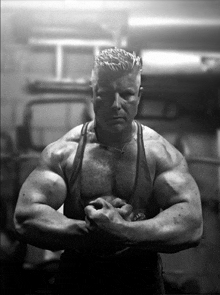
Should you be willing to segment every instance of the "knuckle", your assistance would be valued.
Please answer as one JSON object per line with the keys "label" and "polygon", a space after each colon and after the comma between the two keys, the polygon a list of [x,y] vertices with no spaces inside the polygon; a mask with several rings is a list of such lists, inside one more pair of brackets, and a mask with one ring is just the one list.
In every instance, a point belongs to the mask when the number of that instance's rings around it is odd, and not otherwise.
{"label": "knuckle", "polygon": [[125,205],[127,203],[125,201],[119,198],[115,198],[112,203],[113,205],[118,207],[121,206]]}

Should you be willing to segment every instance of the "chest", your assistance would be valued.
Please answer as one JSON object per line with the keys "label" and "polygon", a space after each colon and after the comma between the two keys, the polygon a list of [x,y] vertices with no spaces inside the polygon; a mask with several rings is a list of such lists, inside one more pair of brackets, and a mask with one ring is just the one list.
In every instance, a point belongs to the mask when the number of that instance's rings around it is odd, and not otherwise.
{"label": "chest", "polygon": [[119,197],[128,200],[131,194],[135,184],[136,175],[137,171],[137,146],[134,144],[129,146],[123,154],[119,150],[109,149],[103,147],[91,145],[86,146],[83,159],[81,173],[81,193],[84,201],[89,201],[100,196],[106,196],[111,195]]}

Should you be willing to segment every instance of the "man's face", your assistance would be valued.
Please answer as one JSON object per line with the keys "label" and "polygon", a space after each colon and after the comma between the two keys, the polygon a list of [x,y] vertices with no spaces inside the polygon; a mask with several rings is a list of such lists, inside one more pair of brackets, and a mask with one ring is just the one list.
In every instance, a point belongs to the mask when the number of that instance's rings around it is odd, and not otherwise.
{"label": "man's face", "polygon": [[140,99],[140,87],[141,77],[140,73],[133,72],[123,75],[113,76],[110,78],[106,78],[100,75],[96,85],[93,88],[93,98],[94,110],[96,117],[96,121],[98,125],[101,125],[103,130],[107,130],[111,132],[117,132],[121,131],[127,127],[133,120],[136,115],[138,110],[138,106]]}

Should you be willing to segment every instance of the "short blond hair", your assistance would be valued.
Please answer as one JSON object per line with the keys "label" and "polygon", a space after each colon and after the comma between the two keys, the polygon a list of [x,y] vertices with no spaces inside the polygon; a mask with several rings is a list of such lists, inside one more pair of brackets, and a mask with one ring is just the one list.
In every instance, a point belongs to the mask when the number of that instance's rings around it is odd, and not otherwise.
{"label": "short blond hair", "polygon": [[137,72],[141,72],[142,68],[142,61],[141,57],[137,56],[135,52],[131,53],[123,49],[118,48],[114,47],[116,48],[112,48],[106,49],[101,51],[100,54],[95,57],[94,65],[91,78],[91,82],[94,83],[97,81],[97,77],[99,72],[105,73],[110,75],[119,73],[121,74],[131,72],[134,70],[137,70]]}

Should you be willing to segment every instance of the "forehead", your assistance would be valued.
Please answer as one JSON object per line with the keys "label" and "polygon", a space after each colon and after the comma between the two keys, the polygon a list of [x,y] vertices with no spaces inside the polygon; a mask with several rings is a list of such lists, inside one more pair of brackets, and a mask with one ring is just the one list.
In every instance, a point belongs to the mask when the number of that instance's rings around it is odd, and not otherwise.
{"label": "forehead", "polygon": [[131,72],[129,73],[123,74],[119,74],[117,73],[112,75],[108,75],[107,73],[101,75],[101,72],[98,76],[97,83],[97,88],[107,89],[118,88],[122,89],[131,88],[138,89],[140,86],[141,77],[140,73],[135,72]]}

